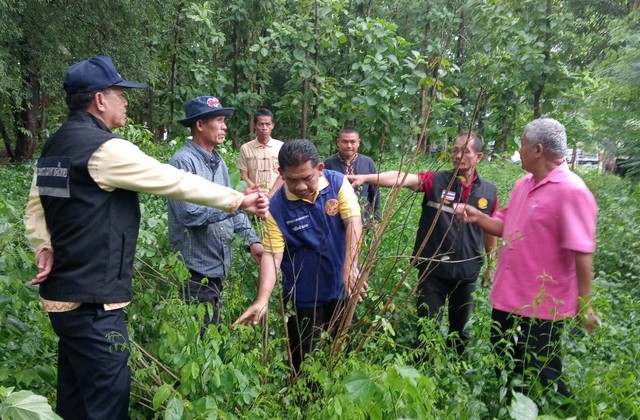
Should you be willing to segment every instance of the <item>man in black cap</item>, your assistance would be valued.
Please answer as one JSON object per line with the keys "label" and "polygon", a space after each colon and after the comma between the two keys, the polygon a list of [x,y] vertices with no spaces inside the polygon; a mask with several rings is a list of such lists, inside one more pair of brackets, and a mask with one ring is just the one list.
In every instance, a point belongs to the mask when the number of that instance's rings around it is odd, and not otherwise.
{"label": "man in black cap", "polygon": [[99,56],[75,64],[67,70],[64,80],[69,117],[60,129],[47,140],[37,165],[25,215],[26,236],[36,254],[38,273],[31,283],[40,285],[40,299],[49,316],[54,331],[59,338],[58,360],[57,413],[65,419],[97,418],[124,419],[128,417],[130,383],[129,342],[123,309],[132,299],[133,264],[140,219],[138,191],[191,201],[229,211],[240,208],[261,214],[267,213],[268,201],[257,194],[245,195],[157,161],[109,130],[125,125],[127,104],[124,88],[145,88],[145,84],[122,80],[109,56]]}
{"label": "man in black cap", "polygon": [[[253,230],[246,214],[238,211],[230,213],[196,204],[170,199],[168,205],[169,239],[174,252],[179,252],[182,260],[189,269],[191,276],[182,293],[182,298],[188,303],[212,304],[213,313],[209,313],[208,307],[205,317],[205,324],[216,324],[220,322],[219,312],[222,307],[221,294],[224,279],[228,276],[231,263],[233,233],[238,234],[248,242],[251,254],[258,264],[262,253],[262,245]],[[215,149],[224,143],[226,128],[225,119],[234,113],[234,108],[224,108],[217,98],[209,96],[201,96],[187,102],[184,108],[186,117],[178,122],[191,130],[192,139],[174,154],[169,163],[177,168],[199,175],[216,183],[229,187],[230,181],[227,165]]]}

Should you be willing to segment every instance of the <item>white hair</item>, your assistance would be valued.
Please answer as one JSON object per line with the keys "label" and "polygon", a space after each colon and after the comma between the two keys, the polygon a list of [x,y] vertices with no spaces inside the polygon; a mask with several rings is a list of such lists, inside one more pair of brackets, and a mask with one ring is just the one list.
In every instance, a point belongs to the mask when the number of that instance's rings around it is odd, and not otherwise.
{"label": "white hair", "polygon": [[531,144],[542,144],[547,154],[554,158],[559,158],[564,157],[567,146],[567,140],[565,128],[561,123],[554,119],[548,118],[540,118],[532,121],[525,126],[524,131],[524,136],[528,139]]}

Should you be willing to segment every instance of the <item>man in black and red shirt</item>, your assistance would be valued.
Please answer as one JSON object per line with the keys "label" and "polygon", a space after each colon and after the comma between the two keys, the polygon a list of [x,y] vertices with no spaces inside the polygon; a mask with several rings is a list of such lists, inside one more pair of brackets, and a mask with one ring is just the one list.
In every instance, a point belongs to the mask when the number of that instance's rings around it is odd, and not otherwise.
{"label": "man in black and red shirt", "polygon": [[[485,253],[489,254],[495,249],[496,237],[484,234],[482,230],[457,222],[453,214],[454,203],[466,203],[489,215],[497,210],[497,191],[494,185],[480,178],[475,168],[483,157],[481,137],[472,133],[461,133],[455,140],[451,157],[455,169],[446,171],[428,171],[415,174],[408,174],[394,171],[377,174],[347,176],[354,187],[365,183],[388,187],[405,187],[417,192],[423,192],[422,212],[413,253],[419,271],[417,305],[419,316],[441,319],[443,307],[448,299],[450,333],[458,333],[452,337],[456,351],[461,354],[469,337],[464,328],[472,313],[473,305],[472,295],[483,264]],[[428,234],[433,224],[433,231]]]}

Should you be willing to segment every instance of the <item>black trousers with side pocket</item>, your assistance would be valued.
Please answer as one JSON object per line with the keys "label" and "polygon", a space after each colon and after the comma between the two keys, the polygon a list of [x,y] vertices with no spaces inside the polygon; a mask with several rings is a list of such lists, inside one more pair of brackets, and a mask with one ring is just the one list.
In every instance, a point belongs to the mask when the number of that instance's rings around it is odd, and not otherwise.
{"label": "black trousers with side pocket", "polygon": [[536,378],[545,386],[556,386],[558,393],[564,396],[569,396],[569,391],[561,378],[562,368],[562,354],[560,340],[562,329],[564,325],[563,321],[554,321],[525,317],[498,310],[494,308],[492,312],[492,318],[494,325],[491,336],[491,342],[497,355],[501,357],[513,357],[515,364],[514,370],[510,372],[509,379],[520,375],[523,379],[523,383],[529,383]]}
{"label": "black trousers with side pocket", "polygon": [[65,419],[128,419],[131,373],[128,364],[130,350],[124,310],[120,309],[105,312],[103,304],[86,304],[67,312],[50,312],[49,317],[54,331],[59,338],[58,349],[58,376],[56,413]]}

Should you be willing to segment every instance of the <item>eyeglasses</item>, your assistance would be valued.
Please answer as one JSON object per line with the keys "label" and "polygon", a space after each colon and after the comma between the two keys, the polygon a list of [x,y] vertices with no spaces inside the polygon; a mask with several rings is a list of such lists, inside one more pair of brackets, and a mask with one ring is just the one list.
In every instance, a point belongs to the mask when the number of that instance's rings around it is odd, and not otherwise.
{"label": "eyeglasses", "polygon": [[110,89],[107,89],[101,92],[105,95],[109,95],[118,97],[121,101],[126,102],[127,102],[127,99],[125,93],[124,95],[124,90],[119,91]]}

